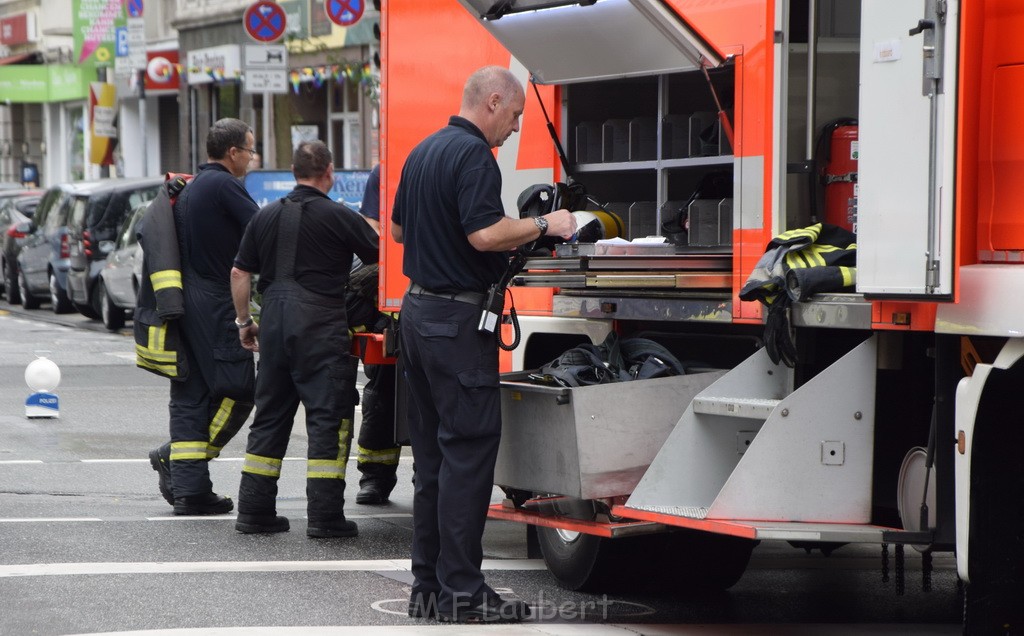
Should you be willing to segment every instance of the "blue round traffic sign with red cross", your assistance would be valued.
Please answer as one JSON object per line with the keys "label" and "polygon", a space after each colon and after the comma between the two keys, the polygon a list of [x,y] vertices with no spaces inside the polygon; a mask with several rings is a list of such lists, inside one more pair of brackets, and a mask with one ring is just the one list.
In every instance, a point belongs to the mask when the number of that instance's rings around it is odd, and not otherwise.
{"label": "blue round traffic sign with red cross", "polygon": [[325,0],[324,4],[326,14],[332,21],[340,26],[349,26],[357,22],[361,17],[365,8],[364,0]]}
{"label": "blue round traffic sign with red cross", "polygon": [[268,43],[276,40],[283,36],[286,28],[286,15],[284,9],[275,2],[268,0],[260,0],[247,7],[243,17],[243,26],[250,37],[259,42]]}

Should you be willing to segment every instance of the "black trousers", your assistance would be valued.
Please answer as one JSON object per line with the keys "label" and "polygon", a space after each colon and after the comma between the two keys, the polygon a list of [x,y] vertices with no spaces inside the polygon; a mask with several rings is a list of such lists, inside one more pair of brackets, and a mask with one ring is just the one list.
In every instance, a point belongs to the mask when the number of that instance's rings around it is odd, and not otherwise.
{"label": "black trousers", "polygon": [[409,431],[416,469],[412,554],[413,594],[438,593],[438,610],[445,613],[477,603],[493,592],[485,583],[481,570],[483,533],[493,485],[493,475],[501,431],[498,355],[495,335],[476,331],[480,309],[474,305],[440,298],[407,294],[402,303],[401,354],[411,397]]}
{"label": "black trousers", "polygon": [[304,290],[295,283],[274,283],[264,294],[259,336],[260,360],[256,391],[256,415],[249,431],[239,493],[238,510],[240,514],[269,515],[276,513],[277,484],[299,401],[305,406],[308,439],[307,472],[307,512],[310,523],[339,521],[344,519],[345,472],[352,436],[352,420],[357,399],[355,377],[358,360],[349,354],[350,344],[343,300],[320,296]]}
{"label": "black trousers", "polygon": [[229,288],[212,286],[187,274],[184,285],[186,313],[182,320],[182,338],[190,372],[185,381],[171,381],[169,410],[171,443],[170,464],[172,475],[172,488],[175,498],[206,494],[212,491],[208,462],[219,455],[224,446],[237,434],[253,409],[253,396],[250,387],[241,394],[233,392],[234,398],[224,397],[218,382],[219,364],[244,367],[243,373],[252,373],[252,355],[240,347],[237,330],[233,325],[234,313]]}
{"label": "black trousers", "polygon": [[382,485],[390,492],[397,482],[397,470],[402,446],[395,443],[394,423],[395,419],[395,390],[396,370],[395,365],[372,365],[364,364],[364,371],[368,380],[364,387],[361,402],[362,417],[357,445],[357,467],[361,474],[360,484],[372,482]]}

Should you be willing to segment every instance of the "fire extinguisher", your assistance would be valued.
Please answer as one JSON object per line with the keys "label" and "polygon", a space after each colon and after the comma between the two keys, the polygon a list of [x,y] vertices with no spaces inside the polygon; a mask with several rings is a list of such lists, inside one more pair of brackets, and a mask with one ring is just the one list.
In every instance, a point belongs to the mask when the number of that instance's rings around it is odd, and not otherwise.
{"label": "fire extinguisher", "polygon": [[[857,197],[858,129],[857,120],[848,118],[835,119],[824,126],[819,136],[816,148],[815,164],[818,177],[817,181],[823,186],[823,221],[836,225],[855,233],[857,229]],[[812,200],[818,203],[817,191]]]}

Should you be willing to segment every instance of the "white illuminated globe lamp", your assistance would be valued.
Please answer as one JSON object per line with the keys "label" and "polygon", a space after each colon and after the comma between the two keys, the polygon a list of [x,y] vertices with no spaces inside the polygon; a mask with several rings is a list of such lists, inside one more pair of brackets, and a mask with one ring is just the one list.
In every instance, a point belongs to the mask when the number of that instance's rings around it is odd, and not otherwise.
{"label": "white illuminated globe lamp", "polygon": [[61,379],[61,373],[58,366],[51,360],[42,355],[28,365],[25,372],[25,380],[27,384],[33,391],[40,392],[52,392],[58,387]]}
{"label": "white illuminated globe lamp", "polygon": [[26,399],[26,416],[30,418],[59,418],[59,400],[53,392],[60,384],[61,374],[58,366],[51,360],[40,354],[35,361],[30,362],[25,371],[25,382],[35,392]]}

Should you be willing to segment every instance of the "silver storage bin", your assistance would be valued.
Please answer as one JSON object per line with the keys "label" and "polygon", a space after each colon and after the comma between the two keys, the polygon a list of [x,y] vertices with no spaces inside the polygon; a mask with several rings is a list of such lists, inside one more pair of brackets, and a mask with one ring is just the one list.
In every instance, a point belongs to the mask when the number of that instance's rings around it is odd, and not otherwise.
{"label": "silver storage bin", "polygon": [[528,381],[529,372],[504,374],[501,382],[502,434],[495,472],[495,484],[542,494],[554,494],[589,499],[626,495],[632,492],[694,396],[722,375],[722,371],[572,388],[537,385]]}

